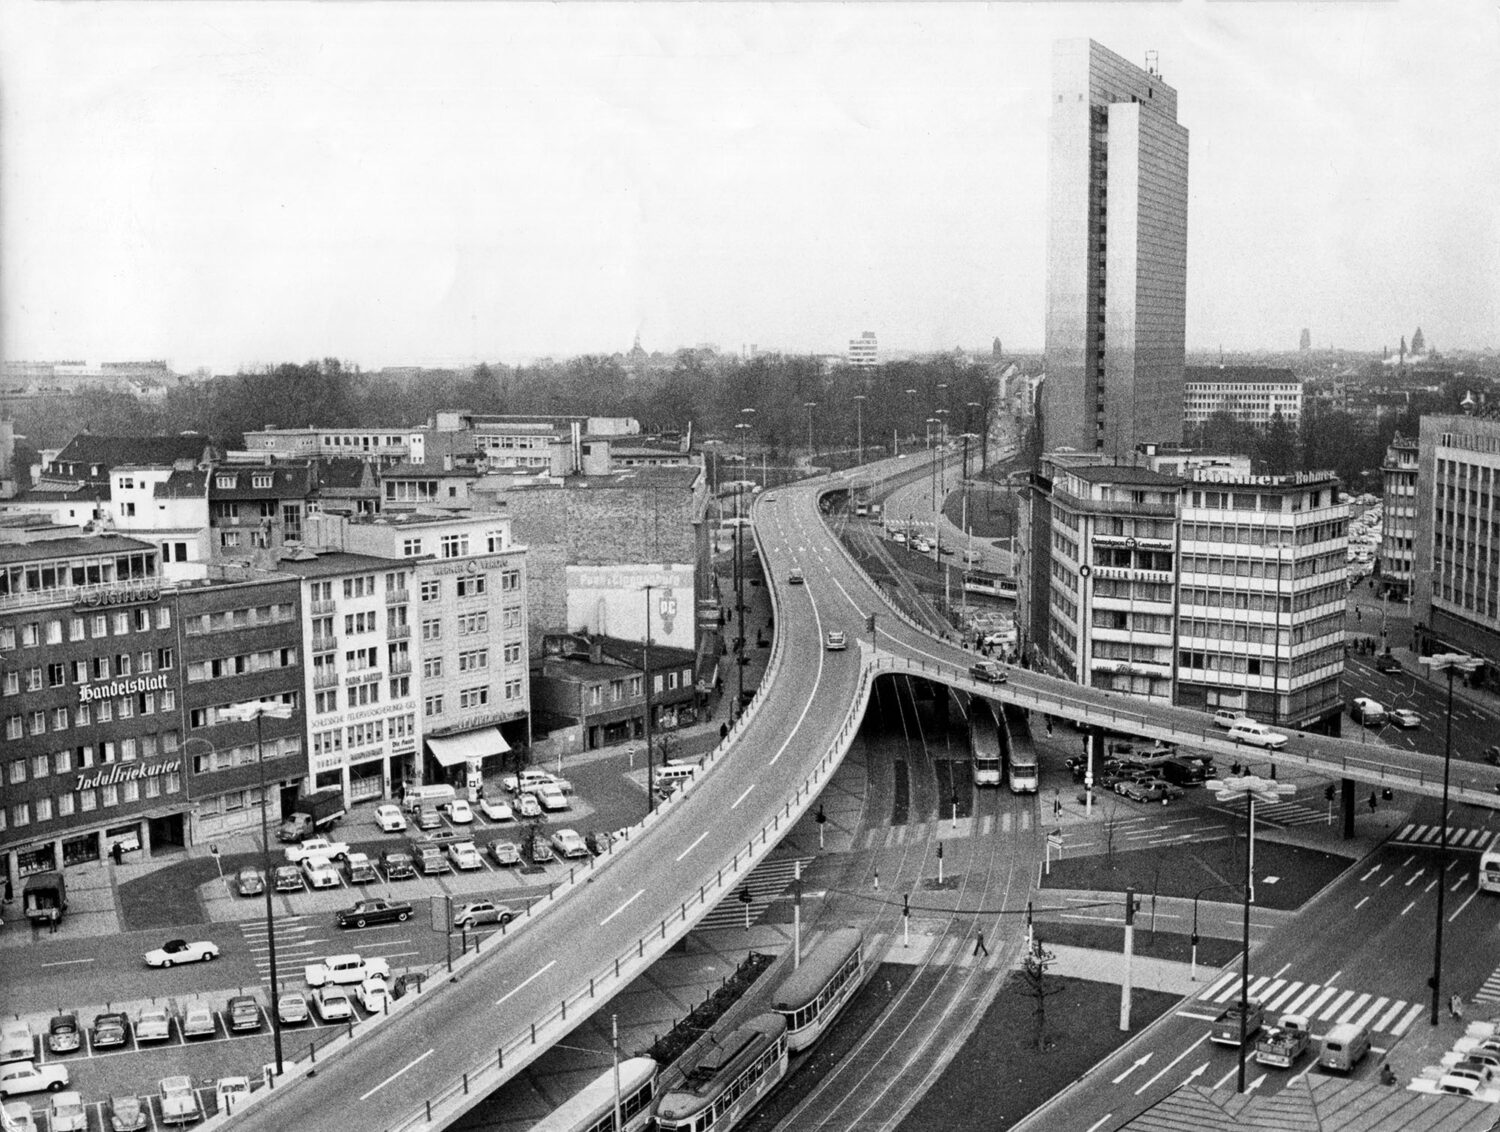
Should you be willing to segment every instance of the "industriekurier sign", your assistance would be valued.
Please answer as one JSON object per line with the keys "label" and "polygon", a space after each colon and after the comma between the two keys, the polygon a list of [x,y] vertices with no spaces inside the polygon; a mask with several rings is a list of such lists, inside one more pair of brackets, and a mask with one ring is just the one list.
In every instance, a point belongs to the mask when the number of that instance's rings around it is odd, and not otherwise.
{"label": "industriekurier sign", "polygon": [[85,684],[78,687],[79,703],[86,703],[145,692],[162,690],[168,687],[168,674],[161,674],[153,676],[111,681],[107,683]]}
{"label": "industriekurier sign", "polygon": [[114,763],[91,774],[80,774],[72,787],[76,791],[177,773],[181,768],[181,761],[173,759],[152,763]]}

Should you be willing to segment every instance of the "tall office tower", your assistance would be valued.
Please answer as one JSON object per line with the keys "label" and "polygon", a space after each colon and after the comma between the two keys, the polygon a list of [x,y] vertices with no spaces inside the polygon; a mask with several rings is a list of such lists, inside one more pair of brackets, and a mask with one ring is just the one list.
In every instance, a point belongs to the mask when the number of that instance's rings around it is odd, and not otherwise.
{"label": "tall office tower", "polygon": [[1180,443],[1182,434],[1187,208],[1188,131],[1176,121],[1176,92],[1163,82],[1154,64],[1142,70],[1090,40],[1062,41],[1054,45],[1054,83],[1050,129],[1048,247],[1043,442],[1047,451],[1063,448],[1125,456],[1141,442]]}

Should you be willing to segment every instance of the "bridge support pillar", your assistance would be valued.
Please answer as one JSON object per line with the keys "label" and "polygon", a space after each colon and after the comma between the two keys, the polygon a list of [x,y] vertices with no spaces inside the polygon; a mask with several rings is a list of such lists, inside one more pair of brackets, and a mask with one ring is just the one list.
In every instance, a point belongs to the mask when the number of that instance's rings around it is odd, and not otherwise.
{"label": "bridge support pillar", "polygon": [[1355,837],[1355,791],[1356,783],[1350,779],[1345,778],[1341,780],[1340,793],[1340,805],[1342,820],[1342,837],[1347,840]]}

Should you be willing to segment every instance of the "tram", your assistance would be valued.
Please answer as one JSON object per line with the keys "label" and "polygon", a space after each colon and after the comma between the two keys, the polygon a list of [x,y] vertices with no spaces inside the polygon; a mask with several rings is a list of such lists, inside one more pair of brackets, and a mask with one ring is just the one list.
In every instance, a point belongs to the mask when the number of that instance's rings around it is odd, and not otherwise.
{"label": "tram", "polygon": [[648,1056],[622,1060],[618,1065],[621,1124],[616,1122],[615,1070],[611,1067],[533,1127],[531,1132],[638,1132],[650,1124],[652,1107],[656,1096],[658,1064]]}
{"label": "tram", "polygon": [[865,973],[862,932],[854,927],[833,931],[802,961],[798,969],[781,984],[772,1001],[773,1008],[786,1021],[788,1049],[794,1054],[806,1049],[818,1039],[861,985]]}
{"label": "tram", "polygon": [[743,1026],[713,1041],[677,1086],[663,1094],[657,1105],[656,1126],[664,1132],[727,1132],[785,1077],[788,1065],[787,1026],[780,1014],[767,1012],[753,1018]]}
{"label": "tram", "polygon": [[977,697],[971,701],[970,740],[973,780],[976,786],[1000,786],[1002,761],[1001,738],[996,721],[987,706]]}

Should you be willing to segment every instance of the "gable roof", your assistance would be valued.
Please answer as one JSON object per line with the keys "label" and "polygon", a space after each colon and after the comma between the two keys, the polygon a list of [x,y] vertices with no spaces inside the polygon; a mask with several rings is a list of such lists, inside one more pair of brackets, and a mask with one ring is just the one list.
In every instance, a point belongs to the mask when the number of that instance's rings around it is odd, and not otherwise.
{"label": "gable roof", "polygon": [[200,463],[213,457],[214,447],[209,437],[199,434],[134,437],[108,436],[80,432],[67,444],[53,461],[54,465],[78,465],[80,478],[93,478],[89,469],[96,466],[101,469],[101,476],[107,476],[110,469],[123,464],[174,464],[178,462]]}

